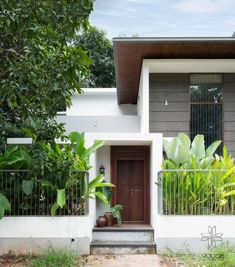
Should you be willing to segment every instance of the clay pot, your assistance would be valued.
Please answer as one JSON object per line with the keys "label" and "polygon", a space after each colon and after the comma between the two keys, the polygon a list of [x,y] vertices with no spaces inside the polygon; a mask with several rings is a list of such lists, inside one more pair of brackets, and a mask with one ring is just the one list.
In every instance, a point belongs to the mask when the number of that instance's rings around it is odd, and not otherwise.
{"label": "clay pot", "polygon": [[112,212],[105,212],[104,217],[106,218],[107,222],[107,226],[113,226],[114,224],[114,218]]}
{"label": "clay pot", "polygon": [[96,221],[97,225],[97,227],[105,227],[107,224],[107,219],[103,216],[99,216]]}

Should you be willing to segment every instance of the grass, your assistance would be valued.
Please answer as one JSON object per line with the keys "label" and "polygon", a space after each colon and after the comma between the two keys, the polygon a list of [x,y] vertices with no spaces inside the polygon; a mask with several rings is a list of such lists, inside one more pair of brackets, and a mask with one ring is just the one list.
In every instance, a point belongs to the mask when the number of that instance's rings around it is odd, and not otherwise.
{"label": "grass", "polygon": [[185,254],[175,253],[170,252],[164,256],[170,261],[175,262],[182,265],[178,266],[191,267],[234,267],[235,265],[235,247],[232,247],[223,245],[217,247],[213,249],[208,250],[207,252],[201,255],[198,255],[190,253]]}
{"label": "grass", "polygon": [[51,248],[46,251],[40,256],[36,258],[31,259],[29,263],[28,262],[28,267],[74,267],[78,267],[79,266],[79,262],[78,258],[72,250],[59,249],[55,249]]}

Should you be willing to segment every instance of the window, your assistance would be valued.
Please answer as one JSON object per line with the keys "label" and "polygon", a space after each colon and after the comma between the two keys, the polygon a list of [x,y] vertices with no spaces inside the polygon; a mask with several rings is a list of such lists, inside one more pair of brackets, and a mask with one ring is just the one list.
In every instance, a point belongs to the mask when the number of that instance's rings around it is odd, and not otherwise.
{"label": "window", "polygon": [[222,101],[223,97],[222,93],[223,77],[221,74],[191,74],[190,79],[190,95],[191,117],[190,127],[191,131],[191,138],[193,139],[195,135],[199,134],[203,134],[205,138],[205,144],[207,148],[213,141],[218,140],[222,140],[222,125],[223,103]]}

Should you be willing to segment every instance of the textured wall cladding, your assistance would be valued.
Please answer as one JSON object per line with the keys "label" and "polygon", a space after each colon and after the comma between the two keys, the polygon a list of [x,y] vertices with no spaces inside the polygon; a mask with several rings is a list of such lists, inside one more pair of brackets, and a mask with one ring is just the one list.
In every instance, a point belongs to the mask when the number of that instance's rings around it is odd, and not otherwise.
{"label": "textured wall cladding", "polygon": [[235,156],[235,73],[230,73],[232,74],[224,74],[223,98],[224,120],[224,142],[227,147],[228,151],[234,156]]}
{"label": "textured wall cladding", "polygon": [[[150,115],[150,132],[162,132],[165,137],[169,137],[174,136],[181,132],[189,133],[190,110],[189,101],[189,74],[169,73],[164,74],[150,74]],[[167,101],[167,105],[165,105],[165,101]]]}
{"label": "textured wall cladding", "polygon": [[[165,137],[169,137],[174,136],[181,132],[189,133],[190,117],[189,90],[189,74],[178,74],[174,73],[172,74],[150,74],[150,132],[162,132]],[[223,127],[224,133],[224,142],[227,147],[229,152],[235,157],[235,73],[228,73],[224,74],[223,97],[223,113],[224,123]],[[165,100],[169,103],[166,107]]]}

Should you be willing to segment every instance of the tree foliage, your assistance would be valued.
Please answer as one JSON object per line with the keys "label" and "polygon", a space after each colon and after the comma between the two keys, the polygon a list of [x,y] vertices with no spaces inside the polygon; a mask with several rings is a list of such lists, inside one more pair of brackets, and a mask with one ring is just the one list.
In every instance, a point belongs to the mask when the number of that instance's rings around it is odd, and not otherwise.
{"label": "tree foliage", "polygon": [[89,57],[92,59],[92,64],[91,64],[88,78],[83,80],[83,87],[115,87],[115,75],[114,66],[113,47],[112,43],[107,37],[105,32],[92,26],[90,26],[88,30],[82,32],[77,36],[75,40],[75,44],[79,47],[81,47],[88,52]]}
{"label": "tree foliage", "polygon": [[64,105],[69,106],[71,103],[71,96],[76,92],[81,93],[81,81],[87,74],[91,61],[86,52],[78,46],[73,45],[73,40],[76,32],[80,30],[88,28],[88,18],[93,6],[93,0],[62,0],[58,1],[50,0],[43,0],[39,1],[29,0],[2,0],[0,4],[0,30],[1,34],[0,45],[0,133],[0,137],[14,136],[23,134],[22,129],[27,127],[38,135],[42,139],[52,140],[56,137],[60,136],[63,131],[63,126],[55,121],[56,112]]}

